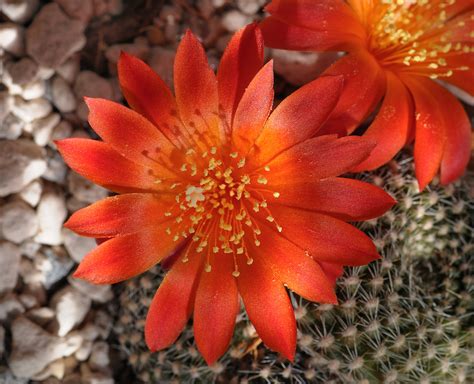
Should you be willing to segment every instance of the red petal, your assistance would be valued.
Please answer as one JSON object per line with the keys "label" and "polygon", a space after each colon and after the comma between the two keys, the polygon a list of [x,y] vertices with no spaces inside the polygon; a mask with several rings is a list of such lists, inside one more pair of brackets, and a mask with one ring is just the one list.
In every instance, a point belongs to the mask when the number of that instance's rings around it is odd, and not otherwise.
{"label": "red petal", "polygon": [[153,352],[165,348],[174,343],[185,326],[192,312],[195,294],[202,265],[202,259],[201,254],[196,253],[189,257],[189,262],[183,263],[180,259],[175,263],[162,282],[150,306],[146,320],[145,329],[145,337],[148,348]]}
{"label": "red petal", "polygon": [[324,72],[322,76],[327,76],[344,75],[344,88],[338,103],[328,121],[318,134],[334,133],[343,134],[350,133],[373,111],[385,92],[385,76],[383,71],[373,56],[364,50],[360,50],[351,53],[339,60]]}
{"label": "red petal", "polygon": [[471,69],[474,68],[474,53],[466,53],[464,54],[451,55],[447,60],[448,64],[450,68],[468,68],[468,70],[453,70],[453,75],[442,79],[456,86],[465,91],[471,95],[474,95],[474,70]]}
{"label": "red petal", "polygon": [[[154,167],[156,169],[161,167],[161,174],[168,176],[173,174],[168,170],[158,165],[156,160],[152,160],[148,154],[154,156],[158,156],[162,155],[162,158],[169,159],[174,158],[173,154],[178,151],[159,130],[145,118],[139,114],[117,103],[102,99],[85,98],[90,111],[89,118],[89,123],[102,139],[118,152],[133,161]],[[172,169],[173,163],[167,165]]]}
{"label": "red petal", "polygon": [[164,82],[149,66],[139,59],[122,51],[118,64],[118,71],[119,79],[122,91],[130,106],[149,120],[157,125],[161,124],[172,117],[172,111],[177,111],[174,98],[168,87]]}
{"label": "red petal", "polygon": [[308,252],[314,260],[344,265],[364,265],[379,258],[376,248],[370,238],[362,232],[351,225],[340,220],[323,214],[294,208],[283,207],[279,207],[272,204],[270,208],[272,215],[276,221],[282,228],[281,235]]}
{"label": "red petal", "polygon": [[239,102],[245,90],[251,81],[263,65],[264,55],[263,39],[260,31],[256,24],[250,24],[235,33],[226,48],[221,59],[217,75],[219,100],[221,106],[226,116],[227,123],[230,125]]}
{"label": "red petal", "polygon": [[348,172],[368,156],[374,147],[374,143],[363,138],[354,136],[337,139],[330,136],[323,136],[307,140],[285,151],[268,163],[271,172],[264,174],[268,180],[268,185],[283,185],[289,183],[310,182],[339,175]]}
{"label": "red petal", "polygon": [[218,145],[221,136],[220,129],[220,123],[218,107],[218,100],[217,81],[214,73],[209,66],[206,55],[202,46],[195,36],[188,30],[179,45],[176,55],[174,66],[174,79],[176,99],[180,115],[184,124],[190,128],[196,129],[200,134],[209,136],[214,145]]}
{"label": "red petal", "polygon": [[147,226],[152,226],[163,222],[170,219],[163,214],[170,208],[170,200],[154,194],[141,194],[138,193],[113,196],[99,201],[74,213],[64,225],[66,227],[82,236],[98,238],[107,238],[136,232]]}
{"label": "red petal", "polygon": [[180,242],[175,242],[171,236],[164,236],[165,225],[155,228],[146,229],[139,232],[114,238],[104,242],[84,257],[74,275],[74,277],[84,279],[96,284],[111,284],[126,280],[142,273],[146,271],[158,263],[164,258],[172,254],[180,246]]}
{"label": "red petal", "polygon": [[361,221],[379,217],[392,207],[396,203],[388,194],[378,187],[357,180],[331,177],[320,181],[303,183],[288,183],[277,186],[272,185],[271,190],[276,191],[280,194],[277,200],[274,198],[271,191],[264,194],[268,201],[273,201],[278,204],[315,211],[329,215],[345,221]]}
{"label": "red petal", "polygon": [[263,222],[260,228],[262,232],[261,239],[261,244],[258,248],[252,243],[248,244],[251,250],[250,254],[259,255],[262,260],[262,264],[274,271],[275,277],[293,291],[308,300],[323,303],[337,303],[337,298],[335,294],[333,285],[324,272],[320,265],[308,255],[302,247],[300,247],[281,234],[268,228],[268,223]]}
{"label": "red petal", "polygon": [[232,337],[236,318],[239,308],[238,293],[236,281],[232,274],[234,268],[232,256],[225,254],[216,254],[212,253],[210,257],[210,264],[212,269],[209,273],[205,271],[201,272],[201,278],[197,290],[194,311],[194,332],[196,344],[208,365],[212,365],[216,360],[224,354],[228,347]]}
{"label": "red petal", "polygon": [[436,174],[440,166],[446,142],[446,128],[441,111],[444,102],[436,97],[436,89],[432,80],[421,77],[408,76],[403,79],[410,90],[413,96],[415,104],[416,121],[415,144],[414,154],[415,162],[415,171],[420,190],[423,190]]}
{"label": "red petal", "polygon": [[363,136],[374,141],[377,145],[368,158],[355,168],[353,172],[359,172],[365,170],[371,170],[375,169],[391,160],[407,142],[412,134],[414,122],[414,109],[410,94],[402,82],[391,72],[387,71],[387,91],[382,106],[375,119]]}
{"label": "red petal", "polygon": [[114,150],[111,146],[103,142],[93,140],[77,138],[71,138],[56,142],[58,149],[65,161],[73,170],[97,184],[116,192],[156,191],[160,189],[158,184],[155,183],[156,179],[153,175],[151,169],[139,165],[127,159]]}
{"label": "red petal", "polygon": [[336,264],[334,264],[323,262],[318,263],[320,264],[326,274],[326,276],[330,279],[334,286],[335,286],[337,279],[342,275],[344,271],[343,266]]}
{"label": "red petal", "polygon": [[249,150],[262,130],[272,108],[274,91],[273,90],[273,62],[269,61],[258,73],[249,85],[241,99],[237,109],[232,127],[232,136],[233,142],[237,150],[242,154],[247,154]]}
{"label": "red petal", "polygon": [[239,265],[240,275],[237,279],[238,288],[243,300],[249,319],[254,326],[258,334],[265,344],[271,349],[280,353],[289,360],[293,360],[296,346],[296,323],[293,308],[291,304],[287,293],[282,283],[276,279],[272,271],[267,268],[259,259],[259,257],[255,257],[252,265],[248,265],[244,262]]}
{"label": "red petal", "polygon": [[257,139],[252,156],[248,160],[258,164],[269,160],[280,152],[314,136],[331,113],[339,98],[342,87],[342,79],[340,76],[320,78],[302,87],[288,97],[280,103],[270,116],[261,134]]}

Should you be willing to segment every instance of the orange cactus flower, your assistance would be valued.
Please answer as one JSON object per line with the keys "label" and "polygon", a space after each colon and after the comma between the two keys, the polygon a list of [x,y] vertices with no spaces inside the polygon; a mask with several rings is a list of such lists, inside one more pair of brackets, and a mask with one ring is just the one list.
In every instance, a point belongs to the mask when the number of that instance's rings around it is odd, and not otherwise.
{"label": "orange cactus flower", "polygon": [[383,97],[380,110],[364,135],[376,141],[377,146],[367,160],[358,166],[356,170],[372,170],[389,161],[405,145],[414,140],[414,152],[416,175],[422,190],[440,170],[441,183],[446,184],[455,180],[464,172],[470,158],[471,124],[462,106],[455,97],[435,80],[446,81],[474,95],[474,2],[470,0],[410,0],[394,1],[370,0],[273,0],[265,9],[272,15],[261,23],[265,43],[271,47],[294,50],[339,50],[349,52],[329,68],[325,75],[343,75],[345,79],[344,91],[332,116],[321,133],[349,134],[375,110]]}
{"label": "orange cactus flower", "polygon": [[216,77],[209,65],[203,48],[191,31],[186,33],[177,50],[174,69],[175,97],[158,76],[141,60],[123,53],[118,64],[120,85],[131,109],[104,99],[87,99],[90,124],[103,141],[74,138],[58,141],[58,148],[68,165],[83,176],[119,194],[100,201],[73,214],[65,225],[78,234],[106,240],[84,258],[74,276],[97,284],[118,282],[142,273],[160,262],[170,268],[151,304],[146,321],[145,338],[152,352],[167,347],[175,341],[192,314],[196,345],[210,365],[225,352],[232,336],[241,296],[250,320],[267,346],[292,360],[295,351],[296,333],[294,313],[285,286],[307,299],[324,303],[336,303],[335,282],[344,265],[363,265],[379,257],[371,239],[346,222],[378,217],[393,205],[393,199],[380,189],[360,181],[337,177],[366,159],[374,145],[370,140],[356,137],[338,138],[334,135],[314,137],[337,103],[342,87],[342,77],[324,77],[301,88],[286,99],[271,113],[273,101],[273,80],[272,61],[263,66],[263,43],[260,31],[254,24],[237,33],[226,48]]}

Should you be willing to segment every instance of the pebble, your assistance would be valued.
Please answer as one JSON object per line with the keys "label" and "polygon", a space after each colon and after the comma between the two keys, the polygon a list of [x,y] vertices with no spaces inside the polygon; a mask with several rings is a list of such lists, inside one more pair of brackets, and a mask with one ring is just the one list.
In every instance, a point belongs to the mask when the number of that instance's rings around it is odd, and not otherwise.
{"label": "pebble", "polygon": [[62,158],[58,152],[53,152],[51,151],[48,156],[47,161],[47,169],[43,176],[44,179],[56,183],[61,184],[61,185],[65,183],[66,176],[68,171],[68,169]]}
{"label": "pebble", "polygon": [[5,66],[5,70],[3,78],[3,82],[8,86],[9,84],[24,85],[28,83],[33,82],[36,78],[38,74],[39,67],[33,60],[28,57],[26,57],[16,62],[8,62]]}
{"label": "pebble", "polygon": [[55,378],[61,381],[64,377],[66,369],[65,360],[61,358],[56,360],[51,363],[44,369],[40,372],[32,377],[32,380],[38,381],[42,381],[51,382],[52,378]]}
{"label": "pebble", "polygon": [[87,24],[89,20],[93,17],[94,11],[93,4],[92,0],[53,0],[59,4],[65,13],[71,18],[80,20],[83,24]]}
{"label": "pebble", "polygon": [[227,31],[231,32],[235,32],[242,28],[246,25],[252,22],[252,18],[242,13],[237,10],[230,10],[224,14],[221,21],[223,26]]}
{"label": "pebble", "polygon": [[153,70],[164,80],[167,85],[171,88],[173,87],[173,70],[175,55],[175,51],[171,49],[160,47],[153,47],[150,53],[150,57],[148,63]]}
{"label": "pebble", "polygon": [[7,204],[0,208],[0,225],[1,233],[5,239],[18,244],[35,235],[39,229],[38,219],[34,210],[29,205],[22,201],[14,201]]}
{"label": "pebble", "polygon": [[60,115],[56,113],[53,113],[45,117],[36,120],[31,123],[31,131],[33,135],[33,138],[36,144],[40,146],[46,146],[50,140],[53,130],[57,126],[61,119]]}
{"label": "pebble", "polygon": [[80,340],[76,339],[71,339],[67,340],[50,334],[45,331],[40,327],[23,316],[14,320],[11,327],[12,337],[12,351],[8,361],[9,366],[14,375],[20,378],[30,378],[39,373],[44,369],[52,362],[62,357],[68,356],[74,353],[80,346]]}
{"label": "pebble", "polygon": [[4,327],[0,325],[0,359],[2,359],[5,352],[5,329]]}
{"label": "pebble", "polygon": [[26,315],[28,318],[37,324],[41,326],[45,326],[48,323],[55,318],[55,313],[51,308],[47,307],[41,307],[39,308],[35,308],[27,312]]}
{"label": "pebble", "polygon": [[59,325],[58,334],[60,336],[65,336],[75,327],[82,323],[82,322],[89,311],[91,304],[91,299],[80,292],[73,287],[67,286],[56,293],[53,297],[51,303],[55,310],[56,314],[56,319]]}
{"label": "pebble", "polygon": [[[21,252],[21,254],[31,259],[32,259],[39,250],[41,247],[41,245],[37,243],[33,240],[28,240],[23,242],[20,246]],[[39,201],[39,196],[38,199]]]}
{"label": "pebble", "polygon": [[84,96],[111,99],[113,98],[114,94],[113,88],[110,82],[104,78],[91,71],[81,71],[78,75],[74,85],[74,91],[78,100],[78,105],[76,113],[82,120],[86,121],[88,116],[88,108],[83,100]]}
{"label": "pebble", "polygon": [[71,285],[94,301],[101,303],[105,303],[109,301],[113,298],[113,293],[110,285],[96,285],[89,283],[86,281],[69,276],[68,281]]}
{"label": "pebble", "polygon": [[25,125],[23,121],[16,116],[12,114],[8,114],[0,123],[0,139],[15,140],[21,136],[22,130]]}
{"label": "pebble", "polygon": [[49,188],[44,191],[38,206],[37,212],[39,223],[39,231],[34,240],[42,244],[53,245],[58,245],[62,244],[62,235],[61,233],[62,225],[67,215],[67,212],[64,194],[56,189]]}
{"label": "pebble", "polygon": [[134,43],[126,44],[119,44],[113,45],[107,48],[105,55],[109,62],[115,66],[119,58],[122,51],[127,53],[138,57],[143,60],[147,60],[150,50],[150,48],[147,43],[146,39],[136,39]]}
{"label": "pebble", "polygon": [[52,107],[50,103],[47,99],[43,98],[38,98],[31,100],[25,100],[17,95],[14,99],[14,102],[12,106],[12,113],[14,114],[19,118],[28,123],[33,121],[48,116],[52,111]]}
{"label": "pebble", "polygon": [[123,7],[122,0],[92,0],[94,9],[94,16],[99,17],[105,15],[118,15],[122,11]]}
{"label": "pebble", "polygon": [[9,242],[2,241],[0,244],[0,293],[10,291],[14,289],[16,285],[18,277],[20,264],[21,255],[19,247]]}
{"label": "pebble", "polygon": [[103,341],[98,341],[93,344],[91,354],[89,358],[89,365],[91,369],[100,371],[107,367],[110,363],[109,352],[109,347],[107,343]]}
{"label": "pebble", "polygon": [[[75,262],[80,263],[85,255],[94,249],[97,245],[95,239],[81,236],[78,235],[66,228],[63,228],[63,234],[64,244],[66,249],[71,257]],[[78,281],[74,279],[74,283]]]}
{"label": "pebble", "polygon": [[25,85],[22,89],[20,95],[24,100],[31,100],[40,98],[44,96],[46,92],[46,84],[44,80],[40,79],[39,79]]}
{"label": "pebble", "polygon": [[[39,273],[39,280],[46,289],[48,290],[58,282],[65,278],[71,271],[75,263],[71,260],[63,249],[58,247],[44,247],[41,251],[35,255],[34,262],[34,267]],[[27,274],[35,276],[30,271],[27,271]]]}
{"label": "pebble", "polygon": [[13,318],[20,314],[24,312],[24,308],[20,301],[16,297],[14,294],[8,294],[0,299],[0,321],[4,321],[8,319]]}
{"label": "pebble", "polygon": [[26,49],[29,55],[39,64],[48,68],[56,68],[65,62],[71,55],[84,47],[86,39],[83,33],[84,26],[80,21],[71,19],[63,13],[57,3],[50,3],[41,8],[40,12],[36,15],[32,23],[26,32]]}
{"label": "pebble", "polygon": [[248,15],[253,15],[258,12],[261,7],[266,3],[266,0],[236,0],[237,7],[244,13]]}
{"label": "pebble", "polygon": [[0,140],[0,197],[6,196],[12,193],[16,193],[20,191],[31,182],[42,175],[46,170],[46,162],[44,158],[44,153],[41,147],[28,140],[18,140],[14,141],[4,140]]}
{"label": "pebble", "polygon": [[55,140],[59,140],[67,138],[71,136],[73,129],[71,124],[66,120],[61,120],[61,122],[54,128],[49,145],[53,147],[53,148],[57,148],[56,147],[53,141]]}
{"label": "pebble", "polygon": [[0,92],[0,123],[6,118],[10,111],[12,102],[12,99],[8,92]]}
{"label": "pebble", "polygon": [[108,196],[108,191],[86,179],[80,175],[74,172],[69,172],[68,177],[67,175],[68,187],[75,198],[82,202],[89,203],[93,203]]}
{"label": "pebble", "polygon": [[30,205],[30,206],[34,207],[38,204],[41,197],[43,187],[41,181],[37,180],[35,180],[28,185],[23,189],[21,190],[19,194],[20,198]]}
{"label": "pebble", "polygon": [[3,384],[27,384],[29,383],[29,379],[24,379],[18,378],[12,375],[10,371],[6,370],[8,371],[4,371],[0,372],[0,383]]}
{"label": "pebble", "polygon": [[25,50],[24,37],[25,32],[23,27],[19,25],[12,23],[0,23],[0,48],[2,48],[13,55],[18,56],[22,56]]}
{"label": "pebble", "polygon": [[65,113],[72,112],[76,109],[77,104],[76,102],[76,98],[68,82],[60,76],[55,76],[52,82],[52,99],[53,103],[57,108],[61,112]]}
{"label": "pebble", "polygon": [[57,74],[61,76],[64,79],[70,84],[74,83],[75,80],[80,70],[80,55],[75,54],[70,58],[63,64],[57,68]]}
{"label": "pebble", "polygon": [[3,0],[1,7],[1,11],[13,22],[22,24],[30,20],[33,15],[37,9],[39,5],[39,0]]}

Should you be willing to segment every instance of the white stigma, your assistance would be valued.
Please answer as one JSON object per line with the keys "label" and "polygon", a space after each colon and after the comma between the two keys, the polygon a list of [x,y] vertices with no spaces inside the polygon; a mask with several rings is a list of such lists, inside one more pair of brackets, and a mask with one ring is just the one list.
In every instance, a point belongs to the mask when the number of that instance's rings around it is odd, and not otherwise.
{"label": "white stigma", "polygon": [[204,190],[203,188],[197,187],[191,185],[187,187],[186,192],[186,200],[189,207],[197,208],[197,204],[198,200],[200,202],[205,200],[205,198],[204,193],[203,195]]}

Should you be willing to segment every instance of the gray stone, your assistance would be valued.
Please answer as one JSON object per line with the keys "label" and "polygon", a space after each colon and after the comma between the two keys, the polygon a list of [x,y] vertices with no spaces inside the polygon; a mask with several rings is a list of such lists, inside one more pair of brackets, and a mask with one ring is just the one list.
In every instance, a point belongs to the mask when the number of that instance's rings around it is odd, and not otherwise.
{"label": "gray stone", "polygon": [[64,194],[52,188],[45,190],[42,196],[37,209],[37,213],[39,222],[39,231],[35,238],[36,241],[42,244],[53,245],[58,245],[62,244],[62,235],[61,233],[62,225],[67,215],[67,212]]}
{"label": "gray stone", "polygon": [[[5,351],[5,330],[0,324],[0,359],[2,358]],[[0,379],[0,384],[1,382],[1,377]]]}
{"label": "gray stone", "polygon": [[64,244],[66,249],[73,260],[80,263],[85,255],[91,251],[96,247],[95,239],[86,237],[80,236],[69,230],[64,228],[62,233],[63,233]]}
{"label": "gray stone", "polygon": [[67,61],[57,68],[57,73],[63,78],[70,84],[74,83],[75,80],[80,70],[80,57],[77,53],[67,60]]}
{"label": "gray stone", "polygon": [[0,321],[4,321],[14,317],[24,312],[24,308],[20,301],[18,300],[14,294],[8,294],[0,299]]}
{"label": "gray stone", "polygon": [[23,99],[27,100],[31,100],[40,98],[44,96],[46,92],[46,84],[44,80],[42,79],[38,79],[34,81],[23,86],[23,87],[20,94]]}
{"label": "gray stone", "polygon": [[171,88],[173,87],[173,70],[175,55],[175,51],[167,48],[159,47],[153,47],[151,51],[150,56],[148,63],[153,70],[164,80],[167,85]]}
{"label": "gray stone", "polygon": [[46,172],[43,174],[43,178],[52,182],[60,184],[64,184],[68,170],[68,169],[62,158],[58,152],[54,152],[50,151],[47,161],[48,164]]}
{"label": "gray stone", "polygon": [[58,334],[60,336],[65,336],[75,327],[82,323],[82,322],[89,311],[91,304],[91,299],[80,292],[71,286],[67,286],[55,294],[52,299],[52,304],[55,309],[56,315],[56,319],[59,325]]}
{"label": "gray stone", "polygon": [[77,105],[75,96],[70,86],[67,81],[60,76],[55,76],[52,83],[52,92],[53,104],[57,107],[60,112],[66,113],[71,112],[75,110]]}
{"label": "gray stone", "polygon": [[0,123],[5,119],[10,112],[12,101],[12,99],[8,92],[0,92]]}
{"label": "gray stone", "polygon": [[53,113],[45,117],[36,120],[31,123],[31,130],[35,143],[41,146],[46,146],[50,140],[53,130],[60,121],[61,119],[60,115],[56,113]]}
{"label": "gray stone", "polygon": [[42,184],[39,180],[35,180],[24,188],[24,190],[23,188],[19,194],[19,195],[23,200],[31,206],[34,207],[38,204],[41,197],[43,186],[42,188]]}
{"label": "gray stone", "polygon": [[25,125],[24,121],[23,121],[13,114],[8,114],[3,121],[0,121],[0,139],[15,140],[21,136],[22,130]]}
{"label": "gray stone", "polygon": [[26,57],[16,62],[10,62],[5,65],[4,81],[7,86],[10,84],[24,85],[33,81],[36,80],[39,68],[37,64],[33,60],[28,57]]}
{"label": "gray stone", "polygon": [[33,240],[28,240],[23,242],[20,246],[21,252],[21,254],[31,259],[32,259],[42,246]]}
{"label": "gray stone", "polygon": [[30,20],[33,15],[37,9],[39,4],[39,0],[3,0],[1,7],[1,11],[12,21],[18,23],[24,23]]}
{"label": "gray stone", "polygon": [[22,140],[10,141],[0,140],[0,198],[9,194],[18,192],[35,179],[41,176],[46,170],[46,163],[43,150],[38,146],[30,141],[26,140]]}
{"label": "gray stone", "polygon": [[93,4],[92,0],[55,0],[55,2],[59,4],[65,13],[70,17],[74,19],[78,19],[85,24],[87,24],[89,20],[93,17],[94,11]]}
{"label": "gray stone", "polygon": [[55,140],[61,140],[70,137],[72,133],[73,129],[72,125],[66,120],[63,120],[55,127],[51,136],[51,140],[49,144],[51,146],[56,149],[56,145],[54,143]]}
{"label": "gray stone", "polygon": [[89,358],[89,364],[91,369],[100,371],[107,367],[110,363],[109,352],[109,347],[107,343],[103,341],[93,343],[91,354]]}
{"label": "gray stone", "polygon": [[80,201],[88,203],[93,203],[108,196],[108,191],[105,189],[91,182],[78,174],[74,172],[69,172],[67,179],[68,181],[68,187],[72,194]]}
{"label": "gray stone", "polygon": [[18,56],[22,56],[25,50],[24,37],[25,32],[23,27],[19,25],[12,23],[0,23],[0,48],[2,48],[13,55]]}
{"label": "gray stone", "polygon": [[41,252],[36,255],[34,260],[35,268],[39,273],[39,279],[46,289],[50,289],[55,284],[67,276],[70,272],[74,265],[74,263],[61,248],[56,247],[52,248],[43,248]]}
{"label": "gray stone", "polygon": [[69,275],[68,281],[71,285],[94,301],[101,303],[105,303],[109,301],[113,298],[113,293],[110,285],[95,285],[88,282],[80,279],[76,279]]}
{"label": "gray stone", "polygon": [[13,201],[0,208],[0,226],[2,235],[5,239],[18,244],[31,237],[37,233],[39,226],[35,211],[27,204],[21,201]]}
{"label": "gray stone", "polygon": [[28,123],[41,118],[45,117],[51,113],[52,107],[50,103],[47,99],[43,98],[39,98],[27,101],[17,95],[14,99],[14,102],[12,106],[12,112],[18,117],[24,121]]}
{"label": "gray stone", "polygon": [[6,371],[0,372],[0,384],[28,384],[30,379],[26,379],[18,378],[12,375],[12,373],[8,370]]}
{"label": "gray stone", "polygon": [[77,97],[82,99],[84,96],[91,97],[99,97],[109,99],[113,98],[113,90],[111,85],[108,80],[98,75],[94,72],[90,71],[81,71],[78,75],[75,82],[74,87],[74,91]]}
{"label": "gray stone", "polygon": [[84,26],[81,22],[71,19],[64,14],[56,3],[49,3],[43,7],[34,19],[31,25],[26,32],[26,49],[29,55],[41,65],[50,68],[56,68],[67,60],[71,55],[84,47],[86,40],[83,34]]}
{"label": "gray stone", "polygon": [[12,324],[12,352],[8,361],[9,366],[14,375],[20,378],[30,378],[39,373],[44,369],[52,362],[62,357],[68,356],[75,352],[80,346],[77,340],[66,340],[48,333],[25,317],[18,317]]}
{"label": "gray stone", "polygon": [[253,15],[258,12],[258,11],[266,2],[266,0],[236,0],[237,6],[242,12],[248,15]]}
{"label": "gray stone", "polygon": [[12,290],[16,285],[18,277],[21,254],[19,248],[13,244],[8,242],[0,242],[0,293]]}
{"label": "gray stone", "polygon": [[252,22],[252,18],[242,13],[237,10],[230,10],[223,15],[222,20],[222,25],[227,31],[231,32],[235,32],[242,28],[246,25]]}

